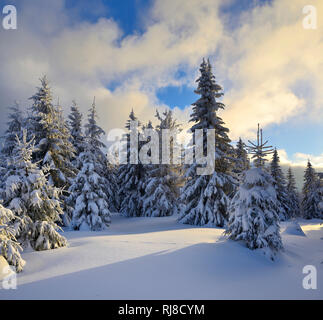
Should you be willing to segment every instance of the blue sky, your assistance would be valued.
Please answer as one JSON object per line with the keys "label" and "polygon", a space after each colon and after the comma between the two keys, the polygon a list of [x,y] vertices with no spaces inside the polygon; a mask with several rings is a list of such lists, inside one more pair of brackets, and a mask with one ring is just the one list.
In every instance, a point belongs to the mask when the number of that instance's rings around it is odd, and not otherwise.
{"label": "blue sky", "polygon": [[137,32],[141,32],[143,27],[141,22],[142,16],[149,8],[151,4],[151,0],[94,0],[90,1],[86,0],[67,0],[65,5],[68,10],[74,11],[78,19],[91,22],[96,22],[98,19],[103,17],[112,18],[117,22],[122,29],[125,36]]}
{"label": "blue sky", "polygon": [[[302,9],[308,2],[301,0],[258,1],[252,0],[118,0],[53,0],[12,0],[18,11],[18,28],[16,32],[0,30],[0,39],[7,47],[0,54],[3,65],[0,86],[1,105],[6,106],[16,99],[20,100],[24,106],[28,106],[28,97],[34,92],[39,77],[46,73],[51,81],[55,95],[65,104],[67,111],[71,100],[76,99],[79,103],[82,111],[86,112],[94,94],[97,98],[101,114],[100,120],[106,131],[117,126],[122,127],[131,108],[146,122],[153,117],[155,107],[175,108],[175,115],[184,123],[188,122],[191,104],[199,98],[194,93],[199,65],[203,57],[209,57],[214,67],[216,79],[224,87],[226,110],[220,115],[230,128],[232,141],[241,136],[245,139],[254,139],[258,121],[264,128],[264,134],[281,152],[284,162],[296,165],[303,165],[306,157],[312,158],[317,166],[323,166],[323,121],[322,66],[323,32],[319,25],[315,31],[302,30]],[[318,2],[317,11],[322,10],[323,5]],[[7,4],[5,0],[0,0],[0,6]]]}
{"label": "blue sky", "polygon": [[[125,36],[137,33],[142,33],[144,29],[144,17],[152,4],[152,0],[99,0],[91,1],[67,0],[66,7],[70,9],[78,9],[80,19],[93,22],[102,17],[102,12],[105,12],[103,16],[114,19],[120,26]],[[320,124],[315,124],[309,129],[306,124],[294,123],[288,121],[284,123],[272,125],[266,129],[266,134],[270,139],[271,143],[278,148],[282,148],[286,150],[288,154],[293,154],[300,151],[300,146],[302,146],[301,152],[309,154],[315,154],[319,151],[323,151],[323,139],[319,139],[323,136],[323,126]],[[198,98],[194,92],[194,87],[185,84],[178,86],[169,86],[163,87],[157,90],[157,96],[160,102],[172,107],[176,106],[182,109],[194,102]],[[251,0],[236,0],[222,6],[221,11],[228,16],[227,23],[230,28],[238,28],[240,15],[258,5],[264,5],[272,2],[269,0],[255,1]],[[101,13],[90,8],[96,6],[102,9]],[[113,83],[110,87],[114,89]],[[102,10],[103,6],[106,10]]]}
{"label": "blue sky", "polygon": [[[154,1],[150,0],[90,0],[66,0],[65,7],[69,10],[73,10],[79,19],[91,22],[95,22],[102,17],[113,18],[121,27],[125,35],[128,35],[136,32],[143,32],[144,24],[143,22],[147,12],[151,7]],[[231,27],[236,27],[237,25],[238,18],[242,12],[252,9],[257,5],[261,5],[272,2],[269,0],[262,0],[258,1],[250,0],[235,0],[227,3],[224,2],[221,8],[221,13],[230,15],[229,21]]]}

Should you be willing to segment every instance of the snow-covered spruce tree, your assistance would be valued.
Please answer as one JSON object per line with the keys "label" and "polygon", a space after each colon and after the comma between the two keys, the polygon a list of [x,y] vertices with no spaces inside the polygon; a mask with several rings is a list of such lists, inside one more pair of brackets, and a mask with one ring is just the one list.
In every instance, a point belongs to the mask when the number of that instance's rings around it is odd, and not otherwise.
{"label": "snow-covered spruce tree", "polygon": [[321,185],[319,191],[319,195],[320,201],[318,207],[321,212],[321,215],[323,215],[323,184],[321,180]]}
{"label": "snow-covered spruce tree", "polygon": [[254,167],[242,173],[238,190],[230,203],[229,210],[229,220],[226,232],[230,239],[237,241],[243,241],[249,249],[255,249],[261,248],[273,259],[276,252],[283,248],[282,244],[279,225],[279,216],[280,205],[276,195],[276,191],[274,185],[274,180],[264,168],[265,155],[269,150],[262,152],[264,145],[260,144],[258,138],[257,151],[257,156]]}
{"label": "snow-covered spruce tree", "polygon": [[79,109],[75,101],[72,101],[71,111],[68,117],[69,121],[68,121],[71,137],[70,135],[70,140],[75,149],[75,159],[77,159],[80,154],[84,151],[84,137],[82,129],[82,114]]}
{"label": "snow-covered spruce tree", "polygon": [[291,214],[291,201],[288,195],[286,185],[286,180],[279,164],[280,161],[277,149],[275,149],[273,155],[272,160],[270,164],[271,174],[274,180],[274,186],[276,190],[277,198],[277,199],[280,204],[280,210],[279,217],[281,221],[284,221],[289,219]]}
{"label": "snow-covered spruce tree", "polygon": [[34,101],[31,110],[31,114],[28,120],[28,129],[30,134],[35,136],[36,149],[34,155],[35,161],[41,161],[41,165],[48,165],[50,168],[48,180],[55,186],[61,188],[69,186],[69,180],[75,176],[76,171],[70,160],[73,159],[75,150],[70,141],[70,133],[64,120],[61,108],[53,105],[51,92],[46,75],[40,80],[42,85],[38,90],[36,94],[30,98]]}
{"label": "snow-covered spruce tree", "polygon": [[11,156],[13,151],[16,139],[16,136],[21,137],[22,129],[24,120],[21,111],[17,102],[16,101],[14,106],[10,108],[11,112],[9,115],[9,120],[7,123],[7,128],[4,135],[1,138],[0,164],[0,188],[4,184],[3,178],[6,173],[8,169],[8,160]]}
{"label": "snow-covered spruce tree", "polygon": [[245,145],[241,138],[239,138],[239,140],[237,143],[235,150],[235,157],[236,159],[233,171],[234,173],[238,174],[238,175],[247,170],[250,168],[250,161],[248,157],[248,154],[245,148]]}
{"label": "snow-covered spruce tree", "polygon": [[[52,96],[48,81],[46,75],[40,79],[41,87],[37,87],[37,92],[30,99],[33,103],[29,111],[26,123],[26,127],[28,131],[28,138],[35,137],[35,145],[38,145],[39,142],[47,139],[47,133],[44,127],[44,122],[43,118],[47,115],[51,115],[51,118],[54,119],[54,107],[52,103]],[[35,151],[34,158],[38,161],[43,160],[46,151],[40,150]]]}
{"label": "snow-covered spruce tree", "polygon": [[301,206],[303,217],[307,219],[319,218],[323,218],[323,213],[319,205],[322,200],[320,193],[320,182],[318,178],[314,169],[309,161],[308,161],[304,176],[304,183],[302,193],[303,198],[302,199]]}
{"label": "snow-covered spruce tree", "polygon": [[120,191],[117,174],[118,174],[118,166],[108,160],[107,161],[107,168],[105,178],[107,179],[108,187],[109,191],[110,189],[108,202],[109,204],[109,210],[112,212],[119,212],[120,208],[120,197],[119,195]]}
{"label": "snow-covered spruce tree", "polygon": [[[132,109],[129,115],[129,119],[126,122],[125,127],[129,132],[131,128],[131,122],[136,121],[138,122],[138,127],[141,127],[142,125],[141,123],[136,116],[133,109]],[[128,144],[130,145],[130,140],[128,140]]]}
{"label": "snow-covered spruce tree", "polygon": [[[85,230],[98,231],[106,229],[110,223],[110,212],[108,208],[108,197],[105,191],[106,185],[106,180],[100,173],[100,165],[92,146],[88,142],[85,146],[85,150],[79,156],[79,161],[82,165],[80,170],[69,189],[70,195],[68,202],[73,208],[71,226],[74,230]],[[90,138],[86,138],[87,142],[91,139]]]}
{"label": "snow-covered spruce tree", "polygon": [[[125,138],[127,142],[126,145],[127,160],[125,164],[120,164],[118,172],[118,176],[120,195],[120,213],[125,216],[130,217],[138,217],[142,215],[142,212],[140,204],[140,200],[142,196],[143,190],[143,184],[145,176],[143,165],[139,162],[136,164],[130,163],[131,152],[130,143],[130,133],[128,133]],[[130,121],[138,121],[138,127],[140,124],[132,109],[125,126],[125,128],[130,132]]]}
{"label": "snow-covered spruce tree", "polygon": [[[160,163],[162,163],[163,148],[162,141],[163,138],[162,135],[163,130],[169,130],[170,134],[175,131],[177,135],[178,134],[182,131],[181,126],[174,117],[173,114],[172,110],[167,110],[162,113],[162,115],[161,116],[157,110],[156,109],[156,113],[155,117],[159,120],[159,123],[156,128],[159,138],[159,153]],[[170,160],[170,164],[169,168],[173,168],[180,165],[181,164],[176,164],[181,160],[174,157],[178,157],[178,156],[175,151],[178,151],[180,147],[179,143],[171,137],[169,137],[170,143],[170,148],[169,152]]]}
{"label": "snow-covered spruce tree", "polygon": [[88,147],[94,152],[97,159],[99,168],[97,168],[100,172],[101,175],[105,175],[106,171],[107,161],[106,157],[102,149],[106,147],[104,143],[101,140],[102,136],[105,135],[105,131],[97,124],[97,119],[98,117],[96,109],[95,97],[93,102],[88,114],[88,121],[85,125],[85,134],[87,141]]}
{"label": "snow-covered spruce tree", "polygon": [[292,217],[298,217],[300,214],[300,207],[299,198],[296,186],[296,182],[291,168],[289,167],[287,175],[287,191],[290,203],[290,211],[289,216]]}
{"label": "snow-covered spruce tree", "polygon": [[270,255],[272,257],[274,253],[282,248],[282,243],[279,230],[278,215],[280,205],[277,199],[272,177],[261,167],[255,167],[243,172],[238,190],[231,202],[229,209],[230,218],[226,232],[232,240],[244,242],[249,249],[256,249],[260,248],[264,249],[268,248],[271,250]]}
{"label": "snow-covered spruce tree", "polygon": [[174,149],[176,141],[170,140],[170,157],[171,163],[167,164],[162,164],[162,130],[166,129],[173,130],[179,130],[179,126],[173,116],[171,110],[163,112],[163,117],[156,111],[156,117],[160,122],[156,129],[158,133],[160,145],[159,160],[159,164],[151,164],[145,165],[146,169],[146,173],[144,185],[144,193],[141,199],[143,215],[157,217],[168,216],[178,213],[178,208],[179,185],[180,181],[178,175],[178,171],[176,167],[173,163]]}
{"label": "snow-covered spruce tree", "polygon": [[45,167],[39,169],[37,164],[32,162],[32,155],[35,149],[33,139],[28,142],[26,129],[24,130],[22,140],[17,137],[17,142],[13,152],[12,165],[5,177],[5,188],[3,193],[4,205],[14,213],[19,218],[15,223],[16,236],[18,241],[25,247],[30,246],[35,250],[46,250],[61,247],[66,245],[66,239],[57,232],[59,228],[56,223],[61,221],[60,217],[63,213],[60,204],[59,198],[61,191],[48,182],[46,174],[50,174]]}
{"label": "snow-covered spruce tree", "polygon": [[[68,205],[66,200],[69,195],[68,191],[67,191],[73,179],[78,171],[77,163],[72,160],[75,159],[75,152],[76,150],[73,145],[71,141],[71,135],[69,127],[67,122],[65,121],[62,108],[58,103],[57,108],[57,126],[61,136],[67,137],[61,145],[61,155],[62,155],[60,160],[55,162],[61,167],[61,161],[65,159],[68,161],[65,165],[64,171],[66,174],[57,184],[62,188],[62,192],[60,197],[62,209],[63,209],[64,213],[62,217],[62,222],[64,226],[69,226],[70,222],[70,218],[68,213],[70,209]],[[70,153],[68,150],[71,146],[73,149]],[[68,169],[69,171],[65,170]]]}
{"label": "snow-covered spruce tree", "polygon": [[11,225],[17,218],[10,209],[4,208],[0,202],[0,256],[2,255],[7,261],[10,265],[14,266],[17,272],[21,272],[26,262],[22,259],[21,254],[22,249],[15,237],[15,229]]}
{"label": "snow-covered spruce tree", "polygon": [[115,172],[108,170],[108,162],[106,154],[101,149],[106,147],[102,140],[102,136],[105,135],[105,131],[98,125],[97,120],[98,117],[96,107],[95,96],[88,115],[88,121],[85,125],[85,136],[87,148],[92,152],[96,160],[94,165],[96,166],[95,170],[103,179],[104,177],[105,188],[104,190],[108,197],[108,205],[109,209],[115,210],[118,206],[117,195],[118,189],[115,183],[116,178],[113,176]]}
{"label": "snow-covered spruce tree", "polygon": [[11,112],[9,115],[9,120],[7,123],[7,129],[5,132],[4,136],[2,138],[2,144],[3,146],[1,150],[1,155],[5,158],[10,157],[12,154],[15,144],[16,140],[16,136],[21,137],[24,119],[18,103],[16,101],[14,106],[10,108]]}
{"label": "snow-covered spruce tree", "polygon": [[193,143],[195,146],[195,140],[194,131],[197,129],[202,129],[204,133],[203,142],[203,150],[205,155],[207,151],[207,143],[206,139],[207,129],[215,129],[215,172],[211,175],[197,175],[196,169],[199,165],[195,161],[188,169],[185,175],[187,179],[185,186],[182,188],[181,201],[184,205],[184,209],[180,215],[179,222],[186,224],[224,226],[227,220],[227,211],[231,194],[234,189],[234,180],[230,173],[232,165],[231,157],[232,153],[232,148],[228,135],[229,129],[224,127],[224,123],[217,113],[218,109],[224,109],[224,104],[216,100],[223,95],[221,86],[216,83],[211,67],[210,62],[203,60],[200,69],[201,76],[197,80],[198,86],[195,92],[201,96],[193,105],[193,110],[190,121],[196,123],[190,128],[193,135]]}

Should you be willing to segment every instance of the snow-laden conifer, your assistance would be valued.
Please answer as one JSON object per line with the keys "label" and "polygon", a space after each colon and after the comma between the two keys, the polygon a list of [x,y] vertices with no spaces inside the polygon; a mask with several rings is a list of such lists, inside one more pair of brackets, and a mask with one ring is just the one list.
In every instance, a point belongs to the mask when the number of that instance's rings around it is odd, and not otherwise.
{"label": "snow-laden conifer", "polygon": [[137,121],[138,127],[140,123],[132,110],[126,123],[125,127],[128,131],[124,138],[126,139],[126,163],[119,165],[118,176],[120,195],[120,213],[125,216],[130,217],[137,217],[142,215],[141,205],[140,204],[143,191],[143,186],[145,175],[143,165],[139,162],[136,164],[130,163],[131,152],[132,152],[130,144],[130,121]]}
{"label": "snow-laden conifer", "polygon": [[25,261],[22,259],[21,254],[22,249],[20,245],[17,241],[15,235],[15,229],[11,226],[17,218],[11,210],[6,208],[0,203],[0,256],[4,257],[10,265],[14,266],[17,272],[22,271],[25,264]]}
{"label": "snow-laden conifer", "polygon": [[303,217],[307,219],[319,218],[323,218],[323,212],[320,203],[322,200],[322,196],[320,182],[312,165],[310,161],[308,161],[306,170],[304,174],[304,183],[302,193],[303,198],[302,199],[301,205]]}
{"label": "snow-laden conifer", "polygon": [[323,216],[323,185],[321,181],[321,185],[319,189],[319,200],[320,198],[319,202],[320,200],[318,207],[320,211],[322,216]]}
{"label": "snow-laden conifer", "polygon": [[109,210],[112,212],[119,212],[120,208],[120,188],[118,178],[117,176],[118,172],[118,166],[108,160],[107,163],[107,167],[105,177],[107,181],[107,186],[106,191],[108,195],[108,200]]}
{"label": "snow-laden conifer", "polygon": [[248,154],[245,148],[245,143],[241,140],[243,139],[239,138],[235,150],[235,159],[234,172],[239,175],[241,173],[249,169],[250,167],[250,161],[248,157]]}
{"label": "snow-laden conifer", "polygon": [[18,241],[25,247],[30,246],[35,250],[46,250],[61,247],[66,245],[66,239],[56,231],[60,230],[56,223],[61,221],[60,217],[63,213],[61,207],[59,198],[61,190],[49,183],[46,176],[49,173],[47,168],[40,169],[37,164],[32,162],[32,155],[34,151],[34,140],[27,141],[27,133],[24,129],[22,140],[17,137],[16,145],[13,152],[12,165],[7,173],[5,177],[5,184],[3,193],[4,205],[14,213],[19,218],[15,223],[16,236]]}
{"label": "snow-laden conifer", "polygon": [[290,211],[289,216],[294,218],[299,216],[300,214],[300,208],[299,197],[296,186],[296,182],[291,168],[289,167],[287,175],[287,191],[290,203]]}
{"label": "snow-laden conifer", "polygon": [[68,117],[69,121],[68,122],[70,130],[71,137],[70,138],[71,142],[75,149],[75,158],[77,158],[84,150],[84,136],[82,128],[82,119],[83,117],[81,112],[80,111],[78,106],[74,100],[71,107],[71,111]]}
{"label": "snow-laden conifer", "polygon": [[52,93],[47,79],[45,75],[41,80],[41,86],[36,93],[36,94],[31,97],[33,104],[31,110],[31,114],[28,119],[28,124],[29,134],[35,136],[36,149],[34,153],[34,157],[37,162],[40,161],[42,166],[47,164],[50,168],[49,181],[57,187],[68,187],[70,179],[75,176],[76,171],[70,160],[73,159],[75,150],[70,141],[70,133],[62,113],[60,106],[54,106],[52,102]]}
{"label": "snow-laden conifer", "polygon": [[94,154],[98,161],[97,164],[100,167],[96,169],[99,170],[101,175],[105,175],[106,173],[107,159],[105,154],[101,149],[106,147],[102,140],[102,136],[105,136],[105,131],[98,125],[97,120],[98,116],[97,114],[95,98],[94,99],[91,107],[89,110],[87,123],[85,125],[85,129],[86,143],[91,150]]}
{"label": "snow-laden conifer", "polygon": [[119,187],[122,188],[122,197],[120,209],[120,213],[125,216],[130,217],[137,217],[142,215],[140,204],[140,199],[142,194],[141,189],[141,182],[143,178],[143,172],[140,164],[136,165],[137,164],[131,164],[127,165],[122,165],[119,172],[119,180],[123,184]]}
{"label": "snow-laden conifer", "polygon": [[178,213],[178,201],[180,180],[178,174],[178,169],[174,162],[176,163],[174,156],[175,156],[174,151],[175,145],[177,142],[170,138],[170,150],[169,154],[171,163],[165,164],[162,163],[162,134],[163,130],[179,130],[179,126],[173,116],[171,110],[164,112],[162,117],[157,111],[156,116],[160,123],[159,124],[156,129],[159,137],[160,147],[159,156],[159,164],[151,164],[145,165],[146,171],[145,179],[143,188],[144,190],[143,195],[141,199],[143,215],[156,217],[169,216]]}
{"label": "snow-laden conifer", "polygon": [[105,186],[103,191],[107,194],[107,198],[108,206],[109,210],[115,211],[119,207],[118,196],[118,189],[116,185],[116,177],[114,176],[115,172],[108,166],[108,160],[106,155],[102,149],[107,147],[102,141],[103,136],[105,135],[105,131],[101,128],[97,122],[98,117],[95,99],[95,96],[88,114],[88,120],[85,126],[85,145],[95,158],[95,170],[101,177],[104,181]]}
{"label": "snow-laden conifer", "polygon": [[256,144],[252,143],[248,148],[254,156],[254,167],[242,173],[238,189],[230,203],[229,210],[229,220],[226,232],[230,239],[237,241],[243,241],[249,249],[255,249],[262,248],[273,259],[276,252],[283,248],[280,234],[279,221],[280,204],[278,200],[274,184],[274,180],[268,172],[264,168],[265,159],[267,155],[273,152],[270,146],[266,146],[267,142],[262,142],[262,130],[260,130],[258,124],[257,140]]}
{"label": "snow-laden conifer", "polygon": [[10,108],[11,111],[8,117],[10,119],[7,123],[7,128],[4,134],[1,138],[0,164],[0,187],[3,187],[3,183],[4,183],[3,179],[8,169],[8,160],[12,155],[13,150],[15,145],[16,137],[17,136],[21,139],[22,129],[24,124],[24,120],[18,103],[16,101],[14,106]]}
{"label": "snow-laden conifer", "polygon": [[10,157],[12,154],[16,141],[16,136],[21,137],[24,121],[22,112],[20,109],[19,105],[16,101],[14,106],[10,108],[11,111],[8,116],[9,120],[7,123],[7,128],[3,137],[2,138],[2,142],[1,155],[5,158]]}
{"label": "snow-laden conifer", "polygon": [[275,190],[276,188],[277,199],[280,205],[280,210],[279,217],[281,221],[283,221],[287,220],[291,217],[291,213],[292,209],[291,208],[292,204],[287,192],[286,181],[285,177],[280,166],[280,161],[277,149],[275,149],[273,155],[271,163],[270,162],[271,175],[273,178],[274,184]]}
{"label": "snow-laden conifer", "polygon": [[230,239],[244,242],[247,247],[251,249],[269,249],[269,253],[271,257],[282,248],[282,243],[279,231],[278,214],[280,205],[277,199],[275,189],[273,185],[274,181],[268,173],[260,167],[256,167],[244,172],[241,179],[239,188],[232,200],[229,209],[230,218],[226,232]]}
{"label": "snow-laden conifer", "polygon": [[73,208],[71,216],[71,227],[75,230],[85,230],[98,231],[106,229],[109,225],[111,221],[110,218],[110,212],[108,206],[108,197],[105,190],[106,186],[106,181],[104,177],[100,175],[100,166],[91,145],[87,144],[84,151],[79,155],[79,159],[82,166],[73,183],[69,189],[70,195],[67,201],[72,208]]}
{"label": "snow-laden conifer", "polygon": [[224,226],[227,220],[227,211],[231,194],[234,189],[234,180],[230,173],[232,165],[232,148],[228,135],[229,129],[225,128],[223,120],[216,113],[225,107],[223,103],[217,101],[223,94],[221,86],[217,84],[209,61],[203,60],[199,70],[201,74],[197,81],[198,85],[197,89],[195,93],[201,96],[193,105],[193,110],[190,121],[196,123],[190,128],[193,135],[193,144],[196,144],[194,133],[195,129],[202,129],[204,134],[203,139],[203,150],[205,155],[207,151],[207,129],[215,129],[215,170],[213,174],[209,175],[197,175],[196,169],[199,165],[195,162],[189,167],[185,175],[187,180],[185,185],[182,190],[181,198],[184,208],[179,219],[181,223],[197,225],[204,225],[208,224],[218,226]]}
{"label": "snow-laden conifer", "polygon": [[165,165],[155,166],[157,165],[152,165],[148,170],[148,176],[145,183],[144,194],[141,200],[142,202],[142,206],[143,216],[156,217],[170,216],[177,213],[178,207],[177,201],[178,191],[177,181],[178,179],[175,173],[168,170]]}

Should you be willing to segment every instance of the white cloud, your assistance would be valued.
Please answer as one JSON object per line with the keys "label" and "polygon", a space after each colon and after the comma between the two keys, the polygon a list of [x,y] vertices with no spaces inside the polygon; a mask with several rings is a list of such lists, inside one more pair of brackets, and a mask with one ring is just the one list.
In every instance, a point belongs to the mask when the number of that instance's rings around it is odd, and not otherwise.
{"label": "white cloud", "polygon": [[[195,70],[202,56],[207,55],[215,49],[222,33],[222,27],[218,16],[218,1],[208,0],[199,1],[191,0],[169,0],[157,1],[151,10],[145,32],[128,36],[121,40],[122,32],[113,20],[103,18],[92,24],[83,22],[71,24],[68,15],[64,10],[64,2],[60,0],[54,4],[50,1],[19,1],[20,16],[23,21],[15,34],[1,32],[1,37],[7,45],[7,50],[0,51],[0,58],[4,66],[3,71],[0,76],[1,105],[8,105],[15,99],[25,102],[33,93],[39,77],[46,73],[50,79],[55,95],[60,97],[60,102],[68,106],[73,98],[78,101],[83,111],[87,110],[94,95],[96,95],[102,123],[106,129],[123,125],[131,108],[146,121],[153,116],[155,107],[160,105],[155,93],[158,88],[172,84],[178,85],[179,81],[174,76],[180,66]],[[120,86],[114,91],[107,90],[107,85],[111,80],[120,82]],[[186,117],[187,111],[176,110],[177,115],[181,118]],[[35,17],[40,17],[37,22]]]}
{"label": "white cloud", "polygon": [[307,164],[308,160],[310,161],[313,166],[313,167],[317,168],[318,171],[323,170],[323,153],[319,155],[306,154],[302,153],[294,153],[290,158],[287,153],[284,149],[279,149],[278,152],[280,159],[281,163],[283,164],[287,164],[293,166],[300,166],[305,167]]}
{"label": "white cloud", "polygon": [[[156,96],[156,90],[164,86],[186,84],[192,85],[202,56],[216,56],[215,71],[219,82],[227,81],[231,83],[230,88],[225,88],[225,102],[228,108],[220,115],[231,130],[231,138],[244,137],[253,138],[258,121],[263,126],[285,122],[292,117],[298,117],[309,122],[322,121],[323,94],[320,87],[323,82],[323,65],[321,55],[323,47],[323,28],[311,31],[302,29],[302,9],[306,2],[301,0],[275,0],[273,4],[260,6],[242,15],[239,29],[228,32],[224,27],[219,14],[219,6],[224,1],[204,0],[157,0],[145,18],[145,32],[122,37],[122,31],[113,19],[100,19],[95,23],[71,22],[69,13],[64,10],[64,1],[34,1],[20,0],[18,8],[18,30],[14,33],[0,31],[0,38],[5,47],[0,52],[2,64],[0,95],[2,108],[17,98],[23,102],[34,93],[38,77],[47,73],[56,95],[65,106],[69,106],[73,98],[77,100],[83,112],[87,111],[95,94],[101,118],[100,122],[105,129],[122,127],[132,107],[144,122],[154,117],[156,107],[167,107],[159,102]],[[175,116],[187,123],[190,111],[188,106],[185,110],[175,108]],[[179,80],[175,76],[180,67],[189,70],[190,77]],[[121,84],[115,91],[106,88],[111,80]],[[318,12],[323,12],[323,2],[316,2]],[[295,155],[294,162],[304,161]]]}
{"label": "white cloud", "polygon": [[[323,47],[323,29],[311,30],[304,30],[302,24],[303,15],[302,10],[307,1],[300,0],[279,0],[267,5],[257,7],[251,11],[245,13],[241,20],[242,25],[229,38],[223,49],[222,58],[228,70],[228,76],[232,82],[232,89],[227,94],[225,98],[228,107],[223,116],[231,128],[234,139],[240,135],[249,137],[258,122],[265,126],[274,123],[278,124],[286,121],[291,117],[299,117],[304,121],[305,116],[310,121],[323,121],[323,96],[320,89],[322,83],[323,69],[321,54]],[[323,13],[323,2],[315,2],[318,13]]]}

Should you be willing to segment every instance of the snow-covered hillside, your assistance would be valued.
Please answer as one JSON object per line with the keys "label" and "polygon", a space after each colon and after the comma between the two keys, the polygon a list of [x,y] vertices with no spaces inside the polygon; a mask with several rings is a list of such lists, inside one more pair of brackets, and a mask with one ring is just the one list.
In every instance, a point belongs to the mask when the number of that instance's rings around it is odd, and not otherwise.
{"label": "snow-covered hillside", "polygon": [[[226,240],[222,237],[223,229],[217,228],[202,228],[176,223],[176,217],[152,218],[126,218],[114,215],[109,230],[102,232],[93,232],[71,231],[64,234],[69,243],[68,247],[43,252],[25,251],[22,256],[27,262],[25,269],[18,277],[18,285],[16,290],[8,290],[0,289],[0,299],[250,299],[323,299],[323,225],[321,220],[299,221],[305,235],[298,232],[293,232],[293,224],[284,232],[291,222],[283,223],[281,230],[285,251],[278,256],[274,263],[258,251],[251,251],[239,243]],[[317,290],[303,290],[302,281],[305,276],[302,272],[304,265],[314,265],[317,269]]]}

